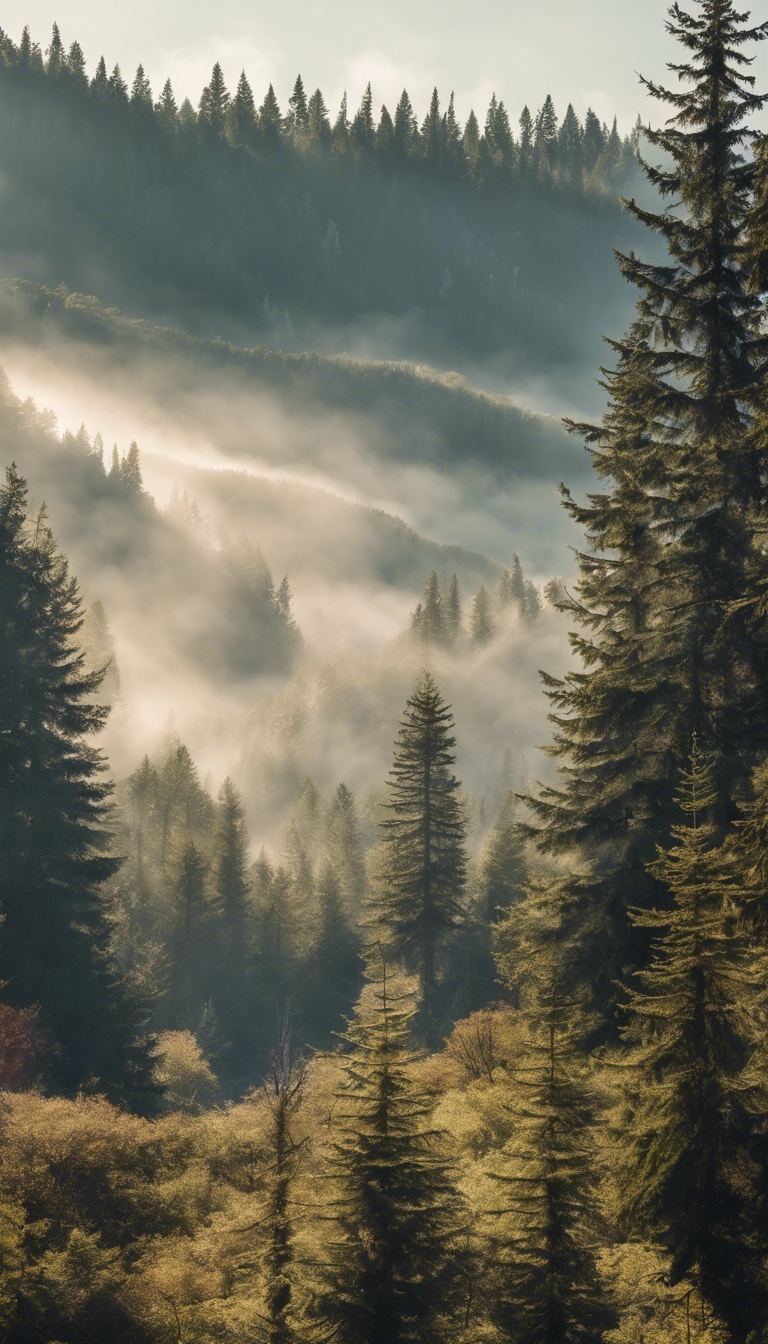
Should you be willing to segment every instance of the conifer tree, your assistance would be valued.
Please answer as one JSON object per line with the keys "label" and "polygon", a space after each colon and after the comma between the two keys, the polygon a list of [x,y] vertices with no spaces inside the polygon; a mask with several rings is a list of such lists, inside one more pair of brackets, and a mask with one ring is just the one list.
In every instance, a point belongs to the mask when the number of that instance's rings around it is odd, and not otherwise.
{"label": "conifer tree", "polygon": [[471,634],[473,642],[478,648],[486,645],[493,639],[495,632],[495,626],[492,617],[490,595],[483,584],[473,599],[471,618]]}
{"label": "conifer tree", "polygon": [[457,1268],[457,1243],[463,1213],[450,1168],[440,1150],[442,1136],[430,1126],[431,1100],[420,1092],[413,1078],[415,1058],[408,1049],[409,1023],[412,1012],[409,996],[394,991],[384,961],[378,961],[366,972],[369,983],[345,1035],[346,1052],[339,1057],[343,1080],[338,1092],[328,1164],[333,1194],[326,1204],[335,1225],[316,1308],[321,1327],[342,1344],[414,1344],[427,1340],[436,1344],[456,1338],[452,1312],[462,1287]]}
{"label": "conifer tree", "polygon": [[366,88],[358,111],[353,119],[350,131],[350,139],[353,147],[365,153],[372,153],[375,147],[375,127],[373,115],[373,105],[371,84],[369,83]]}
{"label": "conifer tree", "polygon": [[536,119],[534,144],[538,170],[540,174],[552,172],[556,165],[557,159],[558,133],[558,121],[551,95],[548,94],[542,107]]}
{"label": "conifer tree", "polygon": [[270,148],[275,148],[281,143],[283,124],[283,120],[272,84],[270,84],[268,90],[258,114],[258,128],[262,141]]}
{"label": "conifer tree", "polygon": [[227,121],[231,139],[235,144],[244,145],[249,145],[253,143],[257,122],[257,114],[252,90],[244,70],[239,79],[235,95],[231,102]]}
{"label": "conifer tree", "polygon": [[227,89],[220,64],[216,62],[213,68],[209,85],[204,89],[201,97],[199,113],[201,122],[206,126],[216,135],[220,137],[224,135],[227,111],[230,101],[230,95]]}
{"label": "conifer tree", "polygon": [[293,91],[288,101],[287,127],[296,142],[300,142],[306,132],[308,124],[308,106],[302,78],[298,75],[294,85]]}
{"label": "conifer tree", "polygon": [[443,130],[438,91],[435,86],[432,93],[430,105],[421,128],[421,149],[424,160],[427,164],[435,168],[441,165],[443,157]]}
{"label": "conifer tree", "polygon": [[140,64],[137,69],[131,91],[130,101],[133,109],[151,110],[153,105],[152,91],[149,81],[146,76],[142,65]]}
{"label": "conifer tree", "polygon": [[604,148],[604,139],[602,129],[598,118],[590,107],[587,112],[585,120],[583,142],[584,164],[587,171],[592,171],[596,166]]}
{"label": "conifer tree", "polygon": [[109,709],[91,702],[104,673],[87,673],[76,640],[84,617],[77,586],[55,544],[43,512],[34,520],[28,516],[26,485],[12,466],[0,495],[0,903],[4,915],[0,960],[4,999],[14,1007],[40,1006],[45,1028],[58,1049],[49,1062],[52,1081],[72,1094],[82,1085],[94,1086],[126,1104],[153,1109],[150,1053],[139,1040],[141,1020],[113,961],[110,950],[112,927],[102,885],[119,869],[119,860],[109,857],[106,823],[111,787],[100,779],[105,767],[101,754],[86,741],[103,727]]}
{"label": "conifer tree", "polygon": [[465,159],[470,166],[470,170],[474,171],[480,153],[480,130],[478,120],[474,110],[470,110],[464,131],[462,143]]}
{"label": "conifer tree", "polygon": [[465,840],[466,825],[457,781],[451,769],[455,762],[452,715],[428,670],[423,672],[415,691],[407,703],[396,745],[389,785],[388,815],[381,824],[386,852],[385,873],[376,911],[393,953],[419,972],[426,1032],[430,1044],[434,1038],[434,1004],[437,979],[437,956],[442,939],[462,920],[466,867]]}
{"label": "conifer tree", "polygon": [[154,107],[162,123],[170,130],[177,122],[178,110],[170,78],[164,84],[159,100]]}
{"label": "conifer tree", "polygon": [[307,107],[307,131],[310,142],[315,146],[326,146],[330,143],[331,135],[331,127],[327,107],[321,91],[318,87],[309,99]]}
{"label": "conifer tree", "polygon": [[523,109],[519,121],[520,128],[519,157],[520,167],[524,177],[531,173],[535,159],[535,124],[527,104]]}
{"label": "conifer tree", "polygon": [[232,1070],[244,1071],[250,1046],[249,1031],[246,1017],[250,886],[248,871],[248,839],[241,797],[228,777],[219,792],[219,816],[216,830],[213,886],[222,935],[219,950],[218,992],[214,996],[223,1031],[231,1046],[228,1063]]}
{"label": "conifer tree", "polygon": [[128,102],[128,90],[126,82],[123,78],[119,64],[116,64],[108,80],[109,94],[112,101],[120,105],[127,106]]}
{"label": "conifer tree", "polygon": [[766,1320],[768,1284],[763,1277],[764,1234],[755,1226],[756,1171],[748,1149],[756,1118],[766,1110],[765,1070],[748,1068],[762,1045],[761,1009],[766,957],[754,958],[739,922],[740,884],[726,852],[716,844],[716,828],[708,821],[717,802],[714,771],[694,745],[690,766],[683,774],[678,801],[687,821],[672,828],[672,848],[659,854],[654,874],[670,888],[672,910],[636,912],[633,918],[654,933],[653,959],[629,997],[627,1111],[621,1116],[617,1170],[627,1224],[637,1235],[661,1233],[671,1256],[671,1283],[689,1279],[729,1327],[734,1340],[744,1340]]}
{"label": "conifer tree", "polygon": [[447,591],[441,600],[444,614],[445,636],[447,644],[453,646],[461,633],[462,621],[462,609],[460,591],[457,576],[453,574],[449,583]]}
{"label": "conifer tree", "polygon": [[271,1158],[265,1219],[267,1232],[265,1303],[266,1328],[264,1333],[269,1344],[290,1344],[296,1337],[295,1306],[293,1284],[294,1251],[294,1229],[291,1205],[291,1192],[304,1144],[295,1137],[294,1123],[302,1104],[306,1078],[306,1068],[293,1062],[289,1019],[284,1016],[264,1087],[270,1116],[268,1139]]}
{"label": "conifer tree", "polygon": [[106,101],[110,95],[109,77],[107,71],[104,56],[99,59],[90,87],[91,95],[101,101]]}
{"label": "conifer tree", "polygon": [[600,427],[573,426],[585,435],[605,488],[581,507],[566,494],[566,506],[587,531],[589,548],[580,558],[578,590],[569,612],[582,628],[572,639],[583,666],[561,681],[545,678],[557,733],[551,753],[564,762],[560,782],[535,798],[533,834],[546,852],[579,851],[591,863],[567,883],[567,902],[580,928],[570,930],[581,973],[610,1005],[617,976],[645,962],[648,941],[629,923],[627,905],[651,905],[665,898],[645,869],[669,835],[677,777],[695,729],[714,763],[716,790],[713,817],[721,835],[735,816],[735,796],[768,743],[764,642],[758,627],[731,605],[754,587],[761,560],[749,516],[760,505],[764,452],[749,441],[747,407],[758,375],[753,362],[757,302],[747,294],[742,254],[744,223],[754,171],[742,153],[751,136],[744,119],[763,104],[744,69],[744,46],[767,35],[768,24],[752,29],[727,0],[704,0],[694,16],[675,6],[668,28],[687,49],[679,93],[648,83],[649,93],[670,105],[674,116],[665,130],[647,132],[651,143],[669,155],[669,169],[646,168],[651,182],[685,208],[656,214],[632,203],[633,215],[664,237],[671,256],[665,265],[644,263],[634,255],[619,259],[624,274],[641,292],[637,318],[626,339],[615,344],[618,368],[605,376],[612,403]]}
{"label": "conifer tree", "polygon": [[416,119],[408,93],[404,88],[395,110],[394,127],[394,151],[397,159],[404,161],[413,156],[418,138],[418,131]]}
{"label": "conifer tree", "polygon": [[48,58],[46,68],[46,72],[49,78],[58,79],[66,68],[66,55],[59,29],[58,24],[54,22],[52,30],[51,42],[46,54]]}
{"label": "conifer tree", "polygon": [[522,1344],[594,1344],[615,1323],[597,1266],[596,1150],[589,1129],[594,1110],[583,1043],[586,1032],[581,1003],[564,995],[556,951],[543,956],[537,940],[534,962],[529,965],[524,1005],[516,1015],[523,1032],[523,1044],[511,1067],[502,1102],[512,1133],[502,1149],[490,1159],[489,1169],[495,1189],[488,1214],[491,1263],[495,1272],[490,1313],[503,1339]]}
{"label": "conifer tree", "polygon": [[382,105],[379,121],[376,131],[376,150],[377,156],[381,162],[389,162],[392,157],[394,146],[394,127],[391,116],[386,105]]}
{"label": "conifer tree", "polygon": [[347,911],[357,916],[361,908],[366,886],[365,864],[362,838],[355,799],[347,785],[342,782],[337,789],[328,811],[327,828],[327,848],[330,861],[339,878],[341,894]]}
{"label": "conifer tree", "polygon": [[311,1024],[311,1040],[313,1045],[332,1049],[335,1037],[341,1029],[360,992],[362,965],[357,938],[342,905],[340,875],[331,863],[327,863],[320,873],[317,892],[318,908],[315,934],[309,960],[307,1006],[305,1016],[307,1024]]}
{"label": "conifer tree", "polygon": [[66,63],[67,77],[70,85],[79,91],[87,91],[88,85],[85,58],[82,48],[78,42],[74,41],[70,47]]}

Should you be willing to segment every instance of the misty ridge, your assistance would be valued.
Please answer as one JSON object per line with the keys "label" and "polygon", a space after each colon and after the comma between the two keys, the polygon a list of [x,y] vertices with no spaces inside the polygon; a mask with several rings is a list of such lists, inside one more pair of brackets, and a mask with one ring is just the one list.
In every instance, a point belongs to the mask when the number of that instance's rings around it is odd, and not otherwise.
{"label": "misty ridge", "polygon": [[662,124],[624,128],[545,97],[520,112],[506,89],[458,123],[453,94],[379,109],[370,83],[359,107],[332,108],[298,76],[287,104],[214,66],[203,91],[151,87],[141,65],[132,80],[63,33],[0,35],[0,1338],[15,1344],[751,1344],[768,1344],[767,766],[768,152],[752,58],[768,31],[725,0],[690,0],[669,10],[666,35],[679,60],[644,82]]}

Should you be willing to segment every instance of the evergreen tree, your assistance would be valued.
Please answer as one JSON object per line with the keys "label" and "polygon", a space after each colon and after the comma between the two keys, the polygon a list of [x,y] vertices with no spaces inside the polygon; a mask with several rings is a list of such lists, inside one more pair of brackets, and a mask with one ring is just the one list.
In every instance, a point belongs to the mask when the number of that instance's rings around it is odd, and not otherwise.
{"label": "evergreen tree", "polygon": [[309,99],[307,109],[307,127],[309,140],[315,146],[327,146],[331,139],[331,127],[328,112],[322,92],[318,87]]}
{"label": "evergreen tree", "polygon": [[456,171],[461,165],[463,154],[462,136],[455,110],[455,98],[452,90],[450,97],[448,107],[442,122],[442,136],[445,162],[447,166]]}
{"label": "evergreen tree", "polygon": [[394,127],[394,150],[396,158],[402,161],[409,159],[414,155],[418,139],[418,129],[416,119],[411,102],[406,90],[404,88],[395,110]]}
{"label": "evergreen tree", "polygon": [[103,727],[109,710],[91,702],[104,673],[87,673],[76,643],[84,615],[77,586],[53,540],[43,512],[34,521],[28,516],[26,483],[10,467],[0,498],[0,898],[3,914],[0,966],[6,1001],[18,1008],[39,1004],[46,1030],[57,1047],[49,1062],[54,1085],[72,1093],[85,1084],[145,1110],[153,1107],[150,1055],[139,1041],[140,1019],[110,955],[112,925],[102,886],[119,868],[119,860],[108,857],[108,835],[105,826],[111,788],[99,779],[105,767],[101,754],[86,741]]}
{"label": "evergreen tree", "polygon": [[594,1108],[583,1045],[585,1029],[581,1004],[563,994],[557,954],[543,957],[537,947],[535,966],[530,966],[525,1005],[516,1016],[523,1031],[523,1045],[511,1068],[511,1075],[502,1097],[512,1135],[488,1164],[495,1187],[495,1206],[490,1211],[490,1257],[496,1276],[490,1313],[503,1338],[522,1344],[594,1344],[615,1323],[596,1262],[598,1212],[595,1186],[596,1152],[589,1128]]}
{"label": "evergreen tree", "polygon": [[744,44],[766,35],[768,25],[751,30],[726,0],[705,0],[694,18],[676,7],[669,28],[687,48],[682,91],[675,94],[650,83],[649,92],[672,105],[674,117],[666,130],[647,132],[652,143],[670,155],[670,169],[646,169],[652,182],[686,208],[655,215],[633,203],[633,214],[663,236],[672,255],[666,265],[644,263],[634,255],[620,259],[623,273],[641,289],[638,317],[626,339],[613,347],[619,355],[617,371],[605,376],[612,403],[600,427],[581,426],[606,489],[579,507],[566,492],[566,507],[587,530],[589,550],[580,556],[578,594],[569,611],[585,631],[572,637],[584,667],[560,681],[546,677],[557,733],[551,752],[565,762],[560,782],[531,802],[537,819],[530,831],[546,852],[579,851],[592,862],[567,884],[567,900],[577,926],[570,933],[581,975],[593,982],[603,1003],[611,1004],[618,975],[644,963],[648,942],[629,924],[627,905],[652,905],[665,897],[645,870],[658,845],[668,842],[677,776],[694,729],[713,758],[717,788],[713,817],[721,835],[735,816],[735,796],[768,743],[768,707],[765,702],[765,651],[759,628],[731,605],[754,586],[763,561],[751,527],[750,511],[760,505],[763,454],[748,438],[747,402],[757,377],[752,361],[757,302],[747,295],[742,260],[743,226],[754,171],[741,152],[750,135],[743,118],[761,104],[742,68]]}
{"label": "evergreen tree", "polygon": [[338,115],[333,127],[332,138],[333,146],[337,153],[342,153],[346,151],[349,145],[350,127],[348,116],[348,105],[346,89],[342,96]]}
{"label": "evergreen tree", "polygon": [[255,136],[257,123],[257,114],[252,89],[243,70],[239,79],[235,95],[230,105],[227,120],[229,137],[235,145],[252,145]]}
{"label": "evergreen tree", "polygon": [[372,153],[375,147],[375,130],[371,84],[369,83],[366,88],[360,107],[353,120],[350,131],[350,139],[353,147],[365,153]]}
{"label": "evergreen tree", "polygon": [[471,171],[475,171],[480,151],[480,132],[478,120],[474,110],[471,110],[465,126],[463,138],[463,151],[467,162],[470,166]]}
{"label": "evergreen tree", "polygon": [[265,1308],[266,1327],[264,1334],[269,1344],[290,1344],[296,1337],[295,1307],[293,1286],[294,1232],[291,1210],[291,1190],[298,1169],[303,1143],[296,1138],[294,1130],[295,1118],[302,1105],[306,1076],[304,1066],[295,1065],[292,1059],[289,1021],[286,1016],[283,1020],[264,1088],[270,1115],[268,1141],[271,1158],[265,1220],[267,1232]]}
{"label": "evergreen tree", "polygon": [[128,90],[126,82],[123,78],[119,64],[116,64],[108,81],[109,95],[112,101],[120,105],[127,106],[128,102]]}
{"label": "evergreen tree", "polygon": [[287,128],[297,144],[305,137],[308,126],[308,109],[307,100],[301,76],[298,75],[293,90],[288,102]]}
{"label": "evergreen tree", "polygon": [[582,130],[572,104],[569,103],[566,113],[560,128],[558,139],[558,157],[561,173],[567,181],[574,185],[581,185],[583,163],[582,152]]}
{"label": "evergreen tree", "polygon": [[466,824],[458,792],[460,787],[451,769],[455,761],[452,715],[429,672],[424,671],[414,692],[407,703],[396,745],[389,785],[388,815],[381,824],[386,853],[385,874],[376,912],[394,954],[417,968],[420,978],[427,1040],[434,1040],[433,1010],[437,980],[437,956],[441,941],[462,919],[466,870],[465,840]]}
{"label": "evergreen tree", "polygon": [[258,128],[262,141],[270,148],[275,148],[280,144],[282,136],[283,118],[271,83],[258,114]]}
{"label": "evergreen tree", "polygon": [[164,84],[159,100],[154,107],[161,122],[169,129],[175,126],[178,114],[178,110],[170,78]]}
{"label": "evergreen tree", "polygon": [[443,130],[438,91],[435,86],[432,95],[429,108],[421,128],[421,150],[425,162],[432,167],[436,168],[441,165],[443,158]]}
{"label": "evergreen tree", "polygon": [[153,109],[153,98],[150,84],[146,76],[142,65],[138,65],[131,91],[130,101],[133,108],[148,111]]}
{"label": "evergreen tree", "polygon": [[492,616],[490,596],[485,586],[481,586],[473,600],[471,618],[471,636],[474,644],[478,647],[486,646],[493,638],[495,633],[495,627]]}
{"label": "evergreen tree", "polygon": [[412,630],[423,644],[442,646],[446,641],[446,629],[442,595],[437,574],[434,570],[428,578],[425,590],[423,603],[419,605],[412,618]]}
{"label": "evergreen tree", "polygon": [[100,101],[106,102],[110,95],[110,83],[107,71],[104,56],[99,59],[90,87],[91,95]]}
{"label": "evergreen tree", "polygon": [[519,121],[520,128],[519,159],[521,170],[524,176],[530,175],[535,161],[535,125],[527,104],[523,109]]}
{"label": "evergreen tree", "polygon": [[218,990],[214,997],[223,1033],[230,1043],[227,1061],[230,1072],[238,1076],[244,1075],[252,1046],[247,1018],[247,984],[249,928],[250,883],[248,873],[248,837],[240,795],[228,777],[219,792],[219,815],[216,829],[213,888],[222,934],[219,948],[220,966],[218,976]]}
{"label": "evergreen tree", "polygon": [[672,847],[655,861],[655,875],[670,888],[672,910],[636,912],[634,918],[655,935],[651,965],[639,977],[641,986],[630,993],[631,1021],[624,1034],[630,1046],[627,1111],[622,1117],[617,1167],[625,1217],[632,1231],[657,1235],[660,1228],[671,1255],[671,1283],[689,1279],[730,1328],[733,1340],[744,1340],[766,1320],[766,1285],[761,1264],[765,1249],[754,1219],[755,1171],[749,1152],[755,1114],[763,1115],[768,1103],[762,1067],[759,1073],[748,1068],[762,1042],[761,1010],[765,959],[752,956],[737,917],[741,888],[727,855],[716,845],[716,829],[708,820],[717,802],[714,772],[694,745],[690,768],[684,772],[677,801],[688,821],[672,829]]}
{"label": "evergreen tree", "polygon": [[342,782],[337,789],[329,809],[327,824],[327,847],[330,861],[339,878],[341,894],[347,911],[356,917],[361,909],[366,887],[366,878],[363,845],[355,800],[348,786]]}
{"label": "evergreen tree", "polygon": [[604,148],[604,139],[602,129],[598,118],[591,108],[587,112],[585,120],[583,142],[584,165],[587,171],[592,171],[598,163]]}
{"label": "evergreen tree", "polygon": [[79,43],[75,40],[70,47],[66,63],[67,77],[71,86],[81,92],[88,91],[88,82],[84,52]]}
{"label": "evergreen tree", "polygon": [[457,1251],[462,1212],[451,1171],[440,1150],[442,1136],[430,1126],[430,1099],[419,1091],[413,1076],[415,1057],[408,1051],[410,1004],[408,996],[394,992],[384,962],[367,972],[369,982],[344,1039],[347,1050],[339,1059],[343,1080],[338,1092],[328,1166],[334,1192],[327,1205],[336,1227],[315,1308],[323,1329],[341,1344],[415,1344],[427,1340],[436,1344],[456,1338],[452,1314],[461,1290]]}
{"label": "evergreen tree", "polygon": [[557,162],[558,134],[558,121],[551,95],[548,94],[543,105],[538,114],[535,126],[535,152],[539,174],[553,172]]}
{"label": "evergreen tree", "polygon": [[379,122],[376,132],[376,150],[377,156],[381,162],[387,162],[392,159],[394,147],[394,127],[391,116],[386,105],[382,105]]}
{"label": "evergreen tree", "polygon": [[174,1026],[179,1026],[195,1020],[207,998],[208,967],[207,963],[208,905],[206,891],[208,867],[204,855],[194,842],[190,841],[182,848],[173,880],[174,893],[176,900],[176,926],[173,931],[170,949]]}
{"label": "evergreen tree", "polygon": [[320,874],[318,885],[318,910],[315,934],[309,960],[307,1007],[305,1017],[311,1032],[311,1044],[328,1049],[333,1047],[335,1037],[341,1029],[360,992],[362,967],[358,941],[342,905],[340,875],[331,863],[327,863]]}
{"label": "evergreen tree", "polygon": [[124,489],[131,494],[138,495],[142,494],[143,486],[140,465],[140,459],[138,446],[133,440],[126,455],[119,468],[119,480]]}
{"label": "evergreen tree", "polygon": [[226,123],[227,110],[230,103],[230,95],[227,89],[220,64],[216,62],[213,68],[209,85],[204,89],[201,97],[199,113],[201,122],[211,130],[216,136],[223,137]]}
{"label": "evergreen tree", "polygon": [[46,73],[50,79],[59,79],[66,67],[66,54],[57,23],[53,23],[51,42],[46,54],[48,58],[46,68]]}
{"label": "evergreen tree", "polygon": [[445,638],[449,646],[454,645],[461,633],[462,623],[462,610],[459,586],[457,576],[453,574],[449,583],[447,591],[441,599],[441,603],[444,614]]}

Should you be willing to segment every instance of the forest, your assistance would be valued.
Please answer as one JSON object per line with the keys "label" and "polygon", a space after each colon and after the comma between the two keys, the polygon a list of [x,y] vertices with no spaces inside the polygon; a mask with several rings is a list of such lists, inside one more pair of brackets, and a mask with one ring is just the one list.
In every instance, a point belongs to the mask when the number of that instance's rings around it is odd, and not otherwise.
{"label": "forest", "polygon": [[[688,0],[669,9],[666,32],[677,58],[643,83],[661,115],[629,135],[546,101],[515,124],[495,93],[483,124],[435,96],[421,124],[407,96],[375,117],[372,91],[335,117],[298,77],[285,111],[270,86],[260,107],[245,74],[231,92],[217,63],[197,105],[98,62],[89,78],[81,45],[0,34],[0,459],[0,1339],[16,1344],[768,1344],[768,136],[754,62],[768,29],[726,0]],[[556,417],[508,395],[527,371],[553,400],[557,366],[578,386],[596,321],[606,332],[598,414]],[[380,350],[337,348],[338,331],[408,315]]]}

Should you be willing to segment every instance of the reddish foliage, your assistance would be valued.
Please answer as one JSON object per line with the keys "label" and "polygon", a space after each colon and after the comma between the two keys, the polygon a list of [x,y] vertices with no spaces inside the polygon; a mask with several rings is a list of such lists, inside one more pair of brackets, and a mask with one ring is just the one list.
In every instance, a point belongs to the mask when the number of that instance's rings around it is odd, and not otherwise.
{"label": "reddish foliage", "polygon": [[37,1080],[46,1046],[37,1007],[17,1009],[0,1002],[0,1089],[8,1091],[22,1091],[28,1088]]}

